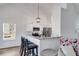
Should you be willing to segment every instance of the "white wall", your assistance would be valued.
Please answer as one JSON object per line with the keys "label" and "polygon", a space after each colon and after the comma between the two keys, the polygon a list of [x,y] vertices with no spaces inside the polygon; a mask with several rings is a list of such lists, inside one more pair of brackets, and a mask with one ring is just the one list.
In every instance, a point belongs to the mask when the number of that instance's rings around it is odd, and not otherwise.
{"label": "white wall", "polygon": [[64,37],[69,38],[77,38],[77,33],[75,31],[77,19],[78,15],[76,14],[72,4],[67,4],[67,9],[62,9],[61,12],[61,33]]}
{"label": "white wall", "polygon": [[75,22],[74,20],[75,24],[75,32],[78,39],[79,37],[79,16],[78,14]]}

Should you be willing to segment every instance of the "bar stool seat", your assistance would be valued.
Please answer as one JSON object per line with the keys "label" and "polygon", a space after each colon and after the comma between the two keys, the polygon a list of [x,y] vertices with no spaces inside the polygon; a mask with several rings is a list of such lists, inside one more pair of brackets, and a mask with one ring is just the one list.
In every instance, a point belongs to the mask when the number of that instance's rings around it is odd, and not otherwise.
{"label": "bar stool seat", "polygon": [[28,40],[28,44],[34,44],[34,43]]}
{"label": "bar stool seat", "polygon": [[37,48],[37,45],[35,44],[29,44],[28,47],[28,49]]}

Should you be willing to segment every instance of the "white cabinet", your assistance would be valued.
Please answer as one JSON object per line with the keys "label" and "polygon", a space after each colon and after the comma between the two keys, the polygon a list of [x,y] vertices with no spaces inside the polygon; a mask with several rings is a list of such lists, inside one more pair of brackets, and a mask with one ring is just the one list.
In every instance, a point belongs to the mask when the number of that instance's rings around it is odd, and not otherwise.
{"label": "white cabinet", "polygon": [[41,51],[45,49],[51,49],[55,50],[59,49],[60,44],[59,39],[45,39],[47,40],[43,39],[45,40],[40,40],[40,49]]}

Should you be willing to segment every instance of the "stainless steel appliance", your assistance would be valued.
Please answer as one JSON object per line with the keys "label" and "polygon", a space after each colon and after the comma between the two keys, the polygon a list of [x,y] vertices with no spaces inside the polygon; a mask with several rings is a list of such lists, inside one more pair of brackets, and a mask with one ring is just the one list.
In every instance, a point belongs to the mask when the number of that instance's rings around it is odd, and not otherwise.
{"label": "stainless steel appliance", "polygon": [[32,35],[35,36],[40,36],[39,32],[40,30],[40,28],[38,27],[33,27],[33,31]]}
{"label": "stainless steel appliance", "polygon": [[52,28],[50,27],[44,27],[43,30],[43,36],[47,37],[51,37],[52,32]]}

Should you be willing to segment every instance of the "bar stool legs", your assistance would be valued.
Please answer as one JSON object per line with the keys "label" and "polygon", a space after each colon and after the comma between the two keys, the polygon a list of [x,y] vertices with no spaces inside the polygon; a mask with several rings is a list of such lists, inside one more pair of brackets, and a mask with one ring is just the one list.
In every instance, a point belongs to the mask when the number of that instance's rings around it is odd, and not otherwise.
{"label": "bar stool legs", "polygon": [[25,49],[21,46],[19,54],[20,54],[21,57],[23,54],[23,50]]}
{"label": "bar stool legs", "polygon": [[36,52],[36,56],[38,56],[38,47],[37,45]]}
{"label": "bar stool legs", "polygon": [[32,56],[34,56],[35,55],[34,50],[33,48],[32,50]]}
{"label": "bar stool legs", "polygon": [[23,47],[21,51],[21,57],[23,54]]}
{"label": "bar stool legs", "polygon": [[24,56],[29,56],[30,55],[34,56],[38,56],[38,47],[33,49],[28,50],[27,51],[25,47],[24,51]]}
{"label": "bar stool legs", "polygon": [[38,47],[37,47],[33,49],[32,50],[32,56],[38,56]]}

